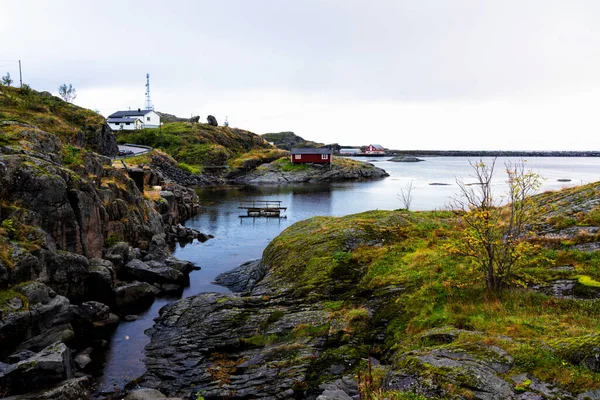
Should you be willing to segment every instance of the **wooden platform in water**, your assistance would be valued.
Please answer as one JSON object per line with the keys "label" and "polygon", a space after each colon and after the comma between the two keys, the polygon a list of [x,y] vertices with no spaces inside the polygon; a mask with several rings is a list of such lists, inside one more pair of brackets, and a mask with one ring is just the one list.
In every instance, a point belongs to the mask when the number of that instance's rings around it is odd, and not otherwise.
{"label": "wooden platform in water", "polygon": [[240,204],[239,209],[245,209],[248,215],[240,217],[280,217],[281,211],[287,210],[287,208],[281,206],[281,201],[268,201],[256,200],[254,201],[241,201]]}

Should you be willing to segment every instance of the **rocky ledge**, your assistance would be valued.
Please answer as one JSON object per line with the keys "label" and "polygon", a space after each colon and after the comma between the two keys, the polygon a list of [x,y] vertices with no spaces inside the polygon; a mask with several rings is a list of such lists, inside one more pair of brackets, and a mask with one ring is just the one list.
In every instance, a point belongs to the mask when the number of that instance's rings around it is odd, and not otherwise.
{"label": "rocky ledge", "polygon": [[386,171],[369,163],[346,159],[334,159],[333,165],[323,164],[299,164],[293,165],[286,159],[282,159],[274,162],[262,165],[255,170],[236,177],[232,178],[233,183],[238,184],[276,184],[280,185],[289,183],[320,182],[379,179],[389,176]]}
{"label": "rocky ledge", "polygon": [[[563,318],[561,307],[567,307],[595,325],[598,300],[581,300],[564,296],[546,297],[529,289],[511,292],[512,299],[487,301],[472,288],[472,278],[465,277],[458,287],[446,281],[448,270],[455,274],[454,266],[446,266],[437,255],[428,260],[426,255],[437,246],[424,232],[450,235],[454,213],[412,213],[400,211],[374,211],[339,218],[317,217],[296,223],[273,240],[266,249],[261,260],[249,262],[215,279],[231,289],[233,294],[206,293],[180,300],[161,309],[153,327],[146,331],[151,341],[145,349],[147,372],[138,382],[142,387],[155,389],[167,396],[241,399],[256,398],[279,399],[305,398],[318,400],[364,398],[377,380],[380,398],[463,398],[487,400],[516,399],[600,399],[598,378],[600,371],[600,336],[592,329],[542,340],[531,339],[530,321],[539,318],[537,312]],[[460,318],[451,317],[448,307],[442,316],[431,308],[435,304],[446,304],[460,311],[489,307],[504,313],[512,313],[508,308],[516,302],[523,308],[530,300],[536,302],[524,323],[525,336],[509,329],[491,330],[487,324],[476,325],[482,314],[458,314]],[[575,270],[560,267],[557,273],[567,274]],[[458,302],[447,302],[446,296],[457,296]],[[422,292],[429,284],[435,290]]]}

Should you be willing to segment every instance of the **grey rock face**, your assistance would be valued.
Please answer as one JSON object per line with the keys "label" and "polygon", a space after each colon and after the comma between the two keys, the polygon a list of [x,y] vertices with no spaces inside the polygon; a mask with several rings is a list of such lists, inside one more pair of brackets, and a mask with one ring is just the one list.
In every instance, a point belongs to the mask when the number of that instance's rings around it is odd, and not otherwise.
{"label": "grey rock face", "polygon": [[233,292],[237,293],[250,292],[258,281],[259,281],[265,276],[267,268],[262,262],[261,259],[247,262],[236,268],[228,272],[221,274],[216,277],[214,282],[229,289]]}
{"label": "grey rock face", "polygon": [[[189,396],[192,386],[206,397],[219,396],[228,391],[234,391],[238,397],[252,398],[276,396],[280,398],[292,398],[295,394],[293,388],[305,381],[309,363],[323,343],[319,338],[295,346],[284,343],[274,343],[263,348],[243,344],[242,339],[255,335],[260,326],[271,325],[265,334],[285,334],[300,324],[324,324],[327,320],[327,313],[304,305],[291,305],[288,299],[265,301],[261,297],[246,299],[213,293],[186,298],[164,307],[153,328],[145,332],[151,337],[151,342],[146,348],[147,356],[145,360],[148,370],[142,382],[144,386],[155,388],[168,395]],[[236,373],[231,376],[231,382],[223,386],[213,380],[209,372],[218,363],[236,367]],[[223,360],[215,353],[224,348],[233,349]],[[299,362],[289,363],[288,359],[289,352],[293,352]],[[280,315],[283,304],[287,304],[286,314]],[[278,315],[278,320],[271,316]]]}
{"label": "grey rock face", "polygon": [[3,387],[7,388],[14,394],[18,394],[45,387],[50,385],[72,377],[72,364],[70,351],[64,343],[56,343],[47,347],[39,353],[28,359],[9,366],[0,373],[0,381]]}
{"label": "grey rock face", "polygon": [[103,124],[102,126],[83,126],[81,130],[76,137],[76,144],[80,147],[84,147],[99,154],[110,157],[116,156],[118,152],[118,146],[113,132],[107,124]]}
{"label": "grey rock face", "polygon": [[0,358],[9,355],[20,345],[20,349],[27,349],[38,351],[49,344],[46,340],[51,340],[55,337],[68,338],[72,333],[70,324],[72,317],[69,307],[69,300],[62,296],[58,296],[52,289],[39,282],[29,282],[13,289],[27,298],[29,303],[29,310],[20,309],[5,314],[0,322],[0,335],[3,339],[0,348]]}

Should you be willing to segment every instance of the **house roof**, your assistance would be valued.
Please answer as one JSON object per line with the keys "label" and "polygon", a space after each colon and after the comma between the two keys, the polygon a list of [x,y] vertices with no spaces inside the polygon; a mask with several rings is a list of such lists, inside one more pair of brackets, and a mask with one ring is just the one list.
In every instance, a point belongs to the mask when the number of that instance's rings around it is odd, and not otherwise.
{"label": "house roof", "polygon": [[375,149],[379,149],[384,150],[384,147],[378,144],[371,144],[371,147],[372,145]]}
{"label": "house roof", "polygon": [[110,115],[109,114],[109,118],[116,118],[132,116],[143,116],[151,112],[153,112],[153,110],[127,110],[125,111],[118,111]]}
{"label": "house roof", "polygon": [[291,151],[292,154],[332,154],[333,150],[329,148],[292,148]]}
{"label": "house roof", "polygon": [[113,123],[134,122],[137,120],[139,120],[139,118],[131,118],[127,117],[119,118],[110,118],[110,116],[107,120],[108,123]]}

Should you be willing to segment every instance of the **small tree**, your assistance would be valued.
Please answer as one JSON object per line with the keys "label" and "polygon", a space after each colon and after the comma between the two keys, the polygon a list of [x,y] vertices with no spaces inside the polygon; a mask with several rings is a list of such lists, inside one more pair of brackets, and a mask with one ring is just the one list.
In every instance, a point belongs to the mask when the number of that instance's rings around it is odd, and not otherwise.
{"label": "small tree", "polygon": [[6,86],[11,86],[11,85],[13,82],[13,80],[12,80],[9,72],[7,72],[5,76],[2,77],[2,84]]}
{"label": "small tree", "polygon": [[520,262],[530,246],[525,239],[534,221],[535,206],[531,197],[541,187],[541,177],[537,174],[525,169],[525,161],[521,160],[514,164],[509,162],[505,164],[508,177],[508,206],[501,207],[492,190],[492,181],[496,159],[489,165],[480,160],[476,163],[470,163],[474,172],[475,183],[469,186],[461,180],[457,180],[460,190],[459,196],[455,200],[455,207],[465,212],[461,219],[461,238],[453,249],[458,253],[470,257],[484,275],[487,290],[500,291],[512,273],[514,266]]}
{"label": "small tree", "polygon": [[60,96],[63,100],[67,102],[72,103],[73,101],[77,96],[75,88],[74,89],[70,83],[67,87],[67,84],[63,84],[59,86],[58,91]]}
{"label": "small tree", "polygon": [[411,205],[412,201],[413,181],[411,180],[409,184],[407,184],[405,188],[400,188],[400,192],[397,196],[398,198],[401,202],[404,209],[409,210],[410,210]]}

